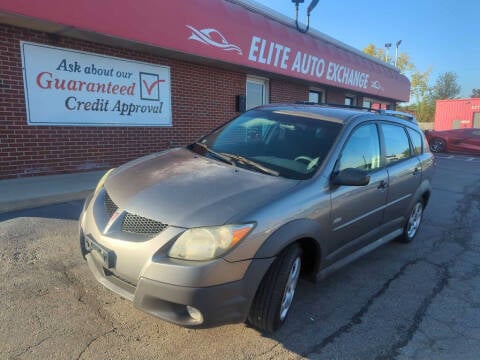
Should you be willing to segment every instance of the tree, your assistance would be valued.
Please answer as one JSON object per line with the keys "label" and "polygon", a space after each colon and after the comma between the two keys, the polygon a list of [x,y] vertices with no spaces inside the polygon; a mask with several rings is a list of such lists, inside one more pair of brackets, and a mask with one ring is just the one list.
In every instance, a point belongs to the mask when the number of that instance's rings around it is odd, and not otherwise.
{"label": "tree", "polygon": [[413,70],[414,70],[415,66],[414,65],[410,60],[410,59],[409,55],[404,52],[398,54],[397,62],[396,66],[402,74],[403,74],[408,71],[409,72]]}
{"label": "tree", "polygon": [[429,67],[426,71],[422,73],[418,70],[414,70],[411,75],[411,94],[417,103],[421,102],[430,91],[429,84],[429,80],[430,74],[432,70],[432,67]]}
{"label": "tree", "polygon": [[429,67],[426,71],[422,72],[414,70],[411,75],[411,96],[415,102],[412,106],[417,118],[421,122],[431,122],[434,120],[435,106],[435,101],[431,94],[431,89],[429,86],[429,77],[433,67]]}
{"label": "tree", "polygon": [[369,55],[377,58],[383,60],[381,61],[385,61],[385,52],[383,48],[376,48],[374,44],[370,44],[362,50],[364,51],[363,52]]}
{"label": "tree", "polygon": [[432,122],[434,121],[435,113],[436,102],[434,98],[429,94],[428,94],[422,98],[421,101],[417,102],[415,106],[416,108],[416,116],[419,122]]}
{"label": "tree", "polygon": [[472,95],[471,93],[470,97],[475,98],[480,98],[480,89],[473,89],[472,91]]}
{"label": "tree", "polygon": [[[394,53],[390,52],[388,61],[386,61],[386,51],[382,48],[377,48],[374,44],[370,44],[362,50],[367,54],[377,58],[394,66],[395,61],[395,57]],[[408,54],[404,52],[398,53],[397,63],[397,67],[402,74],[408,71],[412,71],[415,68],[413,63],[412,63]]]}
{"label": "tree", "polygon": [[461,90],[461,88],[457,81],[457,74],[453,72],[446,72],[441,74],[440,74],[436,81],[436,82],[432,89],[432,95],[435,100],[448,99],[452,99],[457,98]]}

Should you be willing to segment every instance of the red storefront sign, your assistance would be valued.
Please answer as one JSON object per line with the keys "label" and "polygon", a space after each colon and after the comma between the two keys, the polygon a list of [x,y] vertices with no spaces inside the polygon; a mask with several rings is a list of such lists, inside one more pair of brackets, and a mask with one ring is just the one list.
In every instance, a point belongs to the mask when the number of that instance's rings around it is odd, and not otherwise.
{"label": "red storefront sign", "polygon": [[45,0],[41,1],[21,0],[10,1],[0,0],[0,12],[22,15],[54,23],[146,44],[170,50],[257,69],[382,97],[405,101],[409,99],[410,84],[407,78],[388,66],[384,66],[326,41],[307,34],[302,34],[292,28],[235,4],[222,0],[183,0],[171,1],[145,0],[140,1],[84,0],[72,4],[63,0]]}

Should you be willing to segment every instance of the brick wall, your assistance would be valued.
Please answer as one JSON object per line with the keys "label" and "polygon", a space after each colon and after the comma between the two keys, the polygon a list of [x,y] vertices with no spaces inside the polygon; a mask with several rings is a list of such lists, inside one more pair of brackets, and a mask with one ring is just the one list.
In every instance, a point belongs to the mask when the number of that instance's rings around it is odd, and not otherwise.
{"label": "brick wall", "polygon": [[326,101],[327,103],[334,104],[339,104],[343,105],[345,102],[345,98],[346,94],[345,90],[332,88],[328,88],[327,92]]}
{"label": "brick wall", "polygon": [[[190,63],[160,57],[126,49],[118,48],[67,38],[55,38],[45,33],[0,24],[0,178],[73,172],[107,168],[116,166],[128,160],[172,146],[185,145],[209,130],[235,116],[235,96],[245,92],[246,74]],[[28,126],[26,116],[20,47],[21,40],[74,49],[157,64],[170,66],[173,124],[171,128],[43,126]]]}
{"label": "brick wall", "polygon": [[273,103],[289,102],[304,101],[308,100],[309,86],[289,82],[285,80],[271,79],[270,82],[270,102]]}

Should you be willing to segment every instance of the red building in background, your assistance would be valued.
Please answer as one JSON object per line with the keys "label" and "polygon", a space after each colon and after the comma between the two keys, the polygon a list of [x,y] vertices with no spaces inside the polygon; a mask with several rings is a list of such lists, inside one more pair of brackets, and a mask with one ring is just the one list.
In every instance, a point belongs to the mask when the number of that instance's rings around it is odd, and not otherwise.
{"label": "red building in background", "polygon": [[0,178],[85,171],[113,167],[131,159],[171,147],[185,145],[245,110],[266,103],[305,101],[389,108],[394,109],[397,102],[409,100],[410,83],[396,68],[312,29],[306,34],[298,33],[293,20],[250,0],[192,0],[170,1],[148,0],[129,1],[121,0],[84,0],[73,3],[62,0],[0,0]]}
{"label": "red building in background", "polygon": [[480,128],[480,98],[471,98],[469,99],[457,99],[437,100],[436,103],[434,129],[438,131],[441,130],[445,130],[465,128]]}

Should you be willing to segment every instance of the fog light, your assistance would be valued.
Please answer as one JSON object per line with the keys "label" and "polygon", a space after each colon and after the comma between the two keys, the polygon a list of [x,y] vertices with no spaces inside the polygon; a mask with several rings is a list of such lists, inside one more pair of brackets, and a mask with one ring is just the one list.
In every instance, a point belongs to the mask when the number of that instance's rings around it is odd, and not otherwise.
{"label": "fog light", "polygon": [[186,306],[189,315],[195,322],[200,323],[204,322],[203,321],[203,316],[199,310],[191,306]]}

